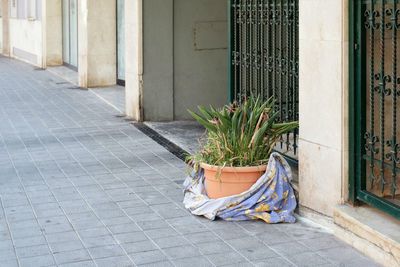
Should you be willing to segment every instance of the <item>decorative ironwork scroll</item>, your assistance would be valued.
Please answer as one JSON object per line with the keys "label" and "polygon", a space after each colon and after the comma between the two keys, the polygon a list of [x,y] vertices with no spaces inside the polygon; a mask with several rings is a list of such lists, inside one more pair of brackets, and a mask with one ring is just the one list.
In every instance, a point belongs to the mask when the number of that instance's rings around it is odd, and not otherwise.
{"label": "decorative ironwork scroll", "polygon": [[[232,99],[240,101],[247,95],[256,95],[266,99],[273,96],[276,100],[276,108],[279,113],[278,122],[298,120],[298,89],[299,85],[298,78],[299,69],[298,58],[298,0],[231,0],[231,89]],[[280,143],[280,150],[290,151],[288,155],[296,157],[298,146],[297,142],[298,130],[292,133],[282,137]]]}

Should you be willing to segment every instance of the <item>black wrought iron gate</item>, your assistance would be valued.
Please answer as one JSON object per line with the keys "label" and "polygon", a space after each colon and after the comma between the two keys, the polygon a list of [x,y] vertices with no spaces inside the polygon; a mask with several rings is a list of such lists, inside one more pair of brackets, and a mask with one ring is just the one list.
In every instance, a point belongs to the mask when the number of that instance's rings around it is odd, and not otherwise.
{"label": "black wrought iron gate", "polygon": [[400,218],[400,190],[399,186],[400,148],[400,118],[399,114],[400,94],[400,56],[399,52],[400,32],[400,0],[356,0],[351,4],[350,33],[351,31],[350,64],[351,75],[350,86],[350,129],[351,161],[349,167],[353,168],[350,174],[353,198],[372,205]]}
{"label": "black wrought iron gate", "polygon": [[[247,95],[257,95],[267,99],[273,95],[276,100],[276,107],[279,112],[279,121],[287,121],[298,120],[298,0],[230,0],[230,61],[230,86],[231,100],[240,100]],[[280,144],[281,148],[289,150],[291,155],[295,157],[297,150],[297,130],[295,132],[282,138]]]}

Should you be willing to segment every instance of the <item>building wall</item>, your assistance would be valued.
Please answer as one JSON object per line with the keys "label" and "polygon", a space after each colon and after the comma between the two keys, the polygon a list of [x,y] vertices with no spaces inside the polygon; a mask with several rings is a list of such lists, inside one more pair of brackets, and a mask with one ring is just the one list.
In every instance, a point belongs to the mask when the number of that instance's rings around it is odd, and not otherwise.
{"label": "building wall", "polygon": [[190,119],[187,109],[196,110],[198,105],[210,105],[221,106],[225,104],[228,98],[227,79],[227,35],[227,0],[175,0],[174,9],[174,119],[178,120],[185,119]]}
{"label": "building wall", "polygon": [[333,208],[347,200],[348,169],[347,165],[348,159],[348,34],[348,0],[303,0],[298,2],[300,10],[299,27],[299,51],[300,55],[299,62],[300,73],[299,83],[300,87],[299,92],[300,139],[299,144],[299,169],[300,205],[329,216],[333,216]]}
{"label": "building wall", "polygon": [[173,120],[173,94],[174,78],[173,73],[174,69],[173,52],[173,12],[174,0],[144,0],[143,3],[143,104],[144,120]]}
{"label": "building wall", "polygon": [[136,1],[125,1],[125,8],[125,63],[125,99],[126,115],[137,120],[142,120],[143,117],[142,112],[142,101],[143,93],[142,95],[143,73],[143,53],[142,49],[143,39],[142,29],[143,23],[143,17],[142,19],[143,11],[142,0],[138,0]]}
{"label": "building wall", "polygon": [[145,0],[143,5],[143,98],[144,120],[153,120],[158,121],[180,119],[190,119],[187,109],[195,109],[197,105],[205,105],[212,104],[218,106],[225,104],[227,99],[227,52],[226,47],[227,31],[226,26],[227,12],[227,0]]}
{"label": "building wall", "polygon": [[42,66],[42,58],[43,54],[42,43],[42,24],[40,20],[30,20],[24,19],[10,18],[9,22],[10,42],[10,54],[11,56],[38,66]]}
{"label": "building wall", "polygon": [[79,57],[78,61],[79,85],[84,88],[91,87],[107,86],[116,84],[116,0],[80,0],[78,3],[78,45]]}
{"label": "building wall", "polygon": [[1,16],[0,18],[0,51],[2,51],[3,45],[3,21]]}
{"label": "building wall", "polygon": [[46,65],[48,66],[63,65],[62,46],[62,0],[43,0],[43,4],[45,5],[45,16],[41,21],[45,21],[45,37],[46,43],[45,47],[46,51]]}

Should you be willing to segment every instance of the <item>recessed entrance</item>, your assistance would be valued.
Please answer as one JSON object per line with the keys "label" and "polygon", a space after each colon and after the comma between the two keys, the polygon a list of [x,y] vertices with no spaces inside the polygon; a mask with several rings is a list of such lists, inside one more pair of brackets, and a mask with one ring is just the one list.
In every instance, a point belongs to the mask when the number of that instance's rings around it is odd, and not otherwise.
{"label": "recessed entrance", "polygon": [[400,56],[398,51],[399,35],[400,37],[398,17],[400,4],[399,0],[389,2],[368,0],[370,1],[355,1],[351,21],[351,71],[350,110],[351,114],[350,121],[350,146],[352,155],[350,165],[352,169],[351,176],[351,194],[354,201],[359,200],[389,213],[397,218],[400,218],[400,207],[399,172],[400,157],[399,104],[400,92],[399,87],[400,81],[398,67],[400,63]]}
{"label": "recessed entrance", "polygon": [[125,19],[124,12],[125,0],[117,0],[117,83],[120,85],[125,85]]}
{"label": "recessed entrance", "polygon": [[63,60],[64,64],[73,68],[77,70],[78,64],[78,15],[77,0],[63,0],[62,6],[63,26]]}

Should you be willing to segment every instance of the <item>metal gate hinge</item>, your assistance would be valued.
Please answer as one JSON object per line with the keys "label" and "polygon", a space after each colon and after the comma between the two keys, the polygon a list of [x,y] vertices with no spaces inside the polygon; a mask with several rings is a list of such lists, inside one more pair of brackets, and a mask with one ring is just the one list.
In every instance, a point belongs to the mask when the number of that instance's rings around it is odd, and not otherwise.
{"label": "metal gate hinge", "polygon": [[359,46],[356,42],[354,45],[354,50],[358,50]]}

